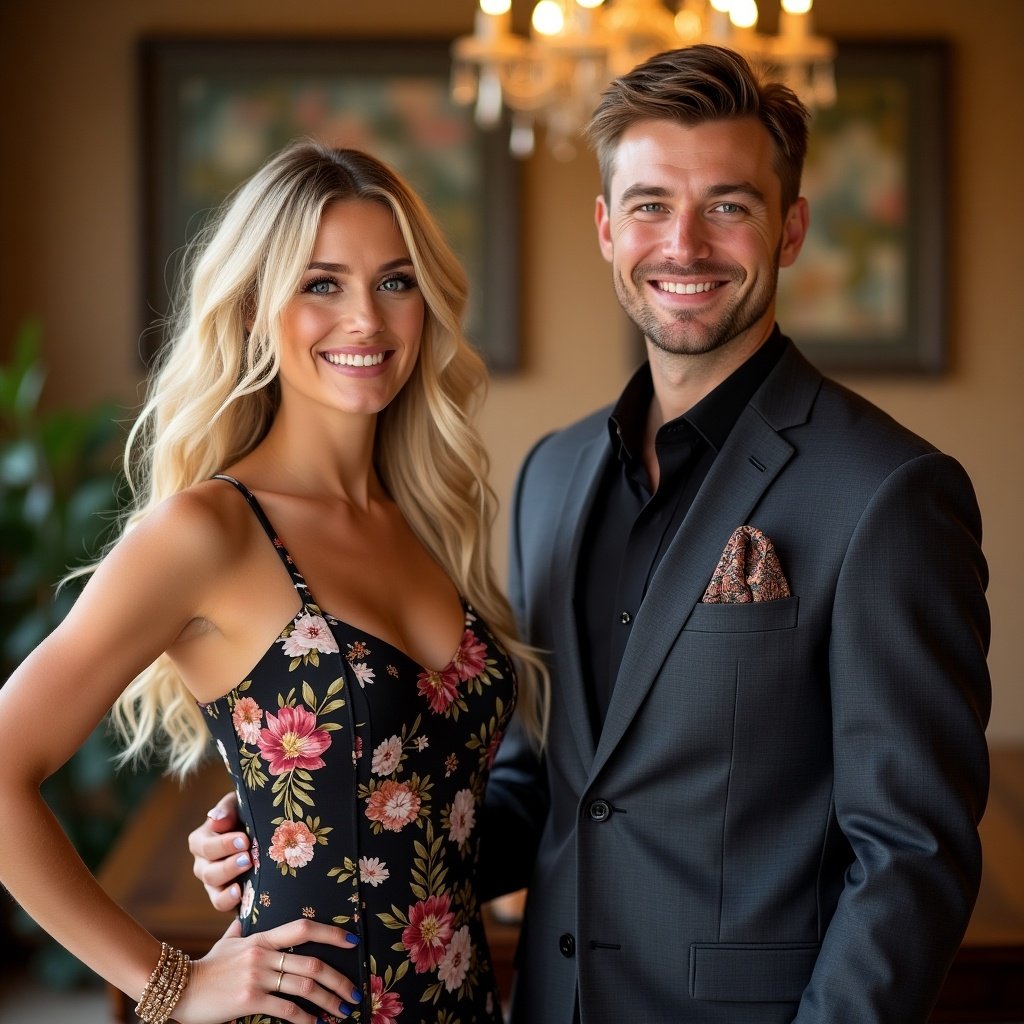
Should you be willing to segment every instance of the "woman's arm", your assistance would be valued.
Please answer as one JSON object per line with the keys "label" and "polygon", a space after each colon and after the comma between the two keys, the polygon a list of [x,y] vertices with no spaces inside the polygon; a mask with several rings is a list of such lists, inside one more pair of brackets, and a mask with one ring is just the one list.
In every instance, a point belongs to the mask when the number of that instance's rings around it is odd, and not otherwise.
{"label": "woman's arm", "polygon": [[[40,785],[78,749],[130,680],[176,642],[191,624],[208,621],[206,605],[231,543],[220,544],[218,521],[198,502],[183,494],[163,505],[118,543],[95,572],[64,622],[28,657],[0,690],[0,820],[0,880],[41,927],[107,981],[137,999],[141,994],[160,955],[160,942],[110,899],[86,867],[40,795]],[[301,921],[243,940],[230,932],[197,964],[174,1017],[186,1024],[221,1021],[253,1012],[281,1015],[285,1004],[275,993],[281,955],[275,948],[312,940],[346,947],[353,944],[342,929]],[[341,999],[353,995],[349,981],[317,960],[288,954],[282,992],[302,995],[336,1014]],[[301,1013],[291,1018],[314,1024],[314,1017]]]}

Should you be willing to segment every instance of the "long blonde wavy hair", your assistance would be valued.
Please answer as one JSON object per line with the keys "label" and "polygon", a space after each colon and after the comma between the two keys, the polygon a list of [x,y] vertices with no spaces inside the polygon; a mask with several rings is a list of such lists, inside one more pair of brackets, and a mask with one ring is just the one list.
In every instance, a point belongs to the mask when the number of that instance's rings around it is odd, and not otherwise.
{"label": "long blonde wavy hair", "polygon": [[[362,152],[302,139],[277,154],[231,196],[197,243],[189,260],[191,283],[151,377],[147,400],[127,439],[125,465],[133,500],[123,522],[122,536],[166,498],[211,477],[249,453],[265,437],[278,407],[279,318],[307,266],[324,209],[339,200],[358,199],[378,202],[390,209],[411,255],[426,311],[420,354],[412,376],[394,401],[379,415],[373,458],[383,483],[413,530],[514,658],[520,681],[518,714],[535,739],[544,736],[549,702],[546,671],[536,652],[517,640],[511,608],[497,584],[488,548],[497,502],[487,480],[488,460],[472,418],[486,385],[485,365],[461,333],[468,289],[465,274],[425,205],[391,168]],[[209,738],[200,710],[165,654],[130,683],[112,710],[111,721],[126,745],[121,760],[147,757],[157,748],[166,755],[170,771],[183,775],[199,762]]]}

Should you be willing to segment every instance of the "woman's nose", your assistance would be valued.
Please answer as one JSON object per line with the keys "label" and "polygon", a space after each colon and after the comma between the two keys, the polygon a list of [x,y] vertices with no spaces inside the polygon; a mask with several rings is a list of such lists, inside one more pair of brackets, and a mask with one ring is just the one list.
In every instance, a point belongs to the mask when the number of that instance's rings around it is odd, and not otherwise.
{"label": "woman's nose", "polygon": [[345,309],[344,322],[344,328],[347,332],[367,337],[371,337],[381,332],[384,328],[384,321],[377,307],[372,295],[352,295]]}

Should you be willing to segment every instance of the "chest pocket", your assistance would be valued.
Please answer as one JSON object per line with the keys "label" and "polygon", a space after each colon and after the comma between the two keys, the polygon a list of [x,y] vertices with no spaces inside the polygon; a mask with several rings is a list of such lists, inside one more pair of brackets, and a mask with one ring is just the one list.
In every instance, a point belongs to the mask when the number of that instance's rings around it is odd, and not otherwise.
{"label": "chest pocket", "polygon": [[700,603],[696,605],[684,626],[684,630],[696,632],[730,633],[774,631],[796,628],[798,621],[799,597],[792,596],[784,599],[743,604],[718,604]]}

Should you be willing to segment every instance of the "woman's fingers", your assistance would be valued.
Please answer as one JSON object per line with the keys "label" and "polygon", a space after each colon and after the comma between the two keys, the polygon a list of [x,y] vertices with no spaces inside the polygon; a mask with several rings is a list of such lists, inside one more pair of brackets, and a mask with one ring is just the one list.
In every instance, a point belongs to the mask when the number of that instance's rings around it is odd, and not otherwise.
{"label": "woman's fingers", "polygon": [[175,1019],[185,1024],[211,1024],[252,1014],[262,1014],[302,1024],[317,1024],[317,1018],[302,1010],[287,997],[304,999],[334,1017],[345,1018],[362,999],[362,994],[348,978],[315,956],[291,952],[291,946],[310,942],[349,948],[358,944],[358,937],[334,926],[301,919],[261,933],[240,937],[241,924],[235,919],[208,954],[193,964],[192,977],[175,1011]]}
{"label": "woman's fingers", "polygon": [[351,948],[359,944],[358,935],[337,927],[305,919],[298,919],[255,936],[272,944],[270,965],[273,969],[272,987],[276,995],[279,981],[281,993],[301,997],[335,1016],[347,1016],[352,1007],[362,1001],[362,994],[351,980],[323,961],[313,956],[290,952],[291,948],[308,943],[319,943]]}
{"label": "woman's fingers", "polygon": [[353,1005],[358,1005],[362,1000],[362,993],[348,978],[314,957],[286,952],[282,952],[276,961],[272,989],[272,994],[297,996],[317,1005],[333,1017],[348,1017]]}

